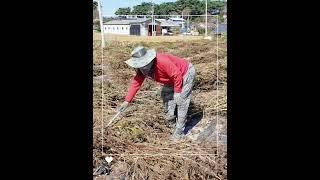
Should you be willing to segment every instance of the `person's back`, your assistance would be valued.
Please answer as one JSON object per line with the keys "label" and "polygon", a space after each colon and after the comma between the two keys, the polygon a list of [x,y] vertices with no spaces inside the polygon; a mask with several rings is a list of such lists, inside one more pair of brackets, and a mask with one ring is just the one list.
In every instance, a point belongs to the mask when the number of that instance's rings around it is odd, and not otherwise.
{"label": "person's back", "polygon": [[169,61],[175,65],[180,71],[182,75],[183,77],[188,69],[189,63],[188,61],[184,59],[173,55],[168,53],[158,52],[157,55],[157,62],[162,64],[167,65]]}

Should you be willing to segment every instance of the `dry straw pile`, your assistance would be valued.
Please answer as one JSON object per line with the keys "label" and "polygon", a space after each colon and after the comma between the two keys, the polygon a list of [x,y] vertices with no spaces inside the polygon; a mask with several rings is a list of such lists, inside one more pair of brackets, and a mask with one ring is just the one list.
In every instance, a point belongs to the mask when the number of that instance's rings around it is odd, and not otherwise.
{"label": "dry straw pile", "polygon": [[[124,177],[131,179],[226,179],[226,157],[227,153],[225,144],[219,144],[217,149],[217,143],[213,141],[194,142],[188,139],[178,143],[173,143],[168,140],[172,130],[164,119],[163,108],[158,85],[154,82],[146,80],[129,108],[109,128],[105,127],[108,122],[116,113],[116,109],[123,101],[132,77],[135,73],[133,69],[129,68],[124,62],[130,55],[131,50],[138,44],[154,48],[158,51],[168,52],[187,59],[195,65],[197,73],[189,115],[204,112],[201,123],[205,125],[212,124],[218,112],[220,119],[226,119],[227,101],[226,91],[227,83],[227,49],[226,39],[220,38],[217,53],[217,41],[198,40],[191,42],[180,41],[176,42],[116,42],[108,43],[104,51],[104,105],[104,145],[102,153],[102,133],[101,105],[102,79],[101,62],[102,64],[100,41],[94,41],[93,46],[94,52],[93,56],[94,72],[94,96],[93,107],[94,115],[93,126],[94,137],[93,162],[95,168],[101,164],[104,155],[112,155],[114,159],[111,174],[115,177]],[[226,135],[226,122],[220,122],[224,125],[219,130],[221,135]],[[217,59],[219,59],[219,65],[217,70]],[[218,93],[218,105],[216,96]],[[217,71],[219,78],[217,82]]]}

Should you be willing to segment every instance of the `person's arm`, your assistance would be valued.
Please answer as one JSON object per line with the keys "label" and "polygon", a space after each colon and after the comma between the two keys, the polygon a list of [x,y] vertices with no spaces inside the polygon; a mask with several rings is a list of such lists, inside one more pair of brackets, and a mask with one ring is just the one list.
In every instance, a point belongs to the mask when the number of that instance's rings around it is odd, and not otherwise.
{"label": "person's arm", "polygon": [[142,85],[143,82],[145,78],[145,76],[138,72],[135,77],[134,77],[128,90],[127,96],[125,97],[125,101],[129,103],[130,103]]}

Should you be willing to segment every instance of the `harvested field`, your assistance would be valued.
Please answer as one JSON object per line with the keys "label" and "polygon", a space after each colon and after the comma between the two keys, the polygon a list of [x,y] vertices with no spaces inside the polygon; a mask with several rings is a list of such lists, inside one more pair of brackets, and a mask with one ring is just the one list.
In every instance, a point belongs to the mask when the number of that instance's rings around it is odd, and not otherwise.
{"label": "harvested field", "polygon": [[[156,179],[227,179],[227,152],[226,148],[227,126],[227,117],[227,43],[225,38],[219,38],[219,48],[215,36],[212,41],[202,40],[166,42],[139,42],[111,41],[104,50],[104,74],[103,93],[104,100],[102,105],[102,79],[101,74],[102,53],[99,40],[94,40],[93,45],[94,54],[93,65],[94,74],[93,127],[93,160],[94,168],[100,165],[105,155],[113,156],[111,176],[116,179]],[[116,114],[116,110],[123,101],[132,78],[135,72],[123,62],[129,58],[131,50],[137,45],[143,45],[148,48],[154,48],[158,51],[168,52],[187,59],[194,64],[197,73],[193,93],[192,102],[190,106],[185,139],[175,144],[168,140],[173,130],[168,125],[164,118],[163,106],[160,96],[160,87],[156,83],[146,79],[142,87],[138,92],[132,103],[124,113],[120,115],[110,128],[106,126],[111,118]],[[103,130],[103,153],[102,150],[102,126]],[[104,116],[102,121],[102,106]]]}

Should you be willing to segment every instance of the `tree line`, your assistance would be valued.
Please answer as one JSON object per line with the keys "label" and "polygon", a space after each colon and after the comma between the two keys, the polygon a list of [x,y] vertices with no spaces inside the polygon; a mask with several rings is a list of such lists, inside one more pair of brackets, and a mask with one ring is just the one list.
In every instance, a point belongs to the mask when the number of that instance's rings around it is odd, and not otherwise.
{"label": "tree line", "polygon": [[[201,15],[205,14],[205,0],[178,0],[175,2],[167,2],[159,4],[153,4],[150,2],[142,2],[141,4],[137,5],[132,8],[128,7],[120,8],[114,13],[117,15],[151,15],[154,8],[154,15]],[[208,0],[208,14],[212,14],[217,10],[221,11],[226,6],[227,2],[221,1],[216,1]]]}

